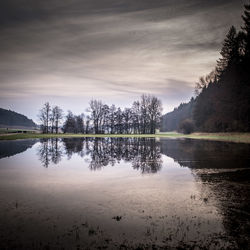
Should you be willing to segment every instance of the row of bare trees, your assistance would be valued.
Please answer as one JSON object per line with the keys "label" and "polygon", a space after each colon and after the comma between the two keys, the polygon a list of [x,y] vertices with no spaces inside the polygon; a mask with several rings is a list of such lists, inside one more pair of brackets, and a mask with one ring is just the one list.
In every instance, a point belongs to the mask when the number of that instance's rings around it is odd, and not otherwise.
{"label": "row of bare trees", "polygon": [[59,131],[59,127],[62,121],[63,117],[63,112],[61,108],[57,106],[51,107],[51,105],[47,101],[43,106],[41,110],[39,112],[38,117],[41,122],[41,129],[43,133],[58,133]]}
{"label": "row of bare trees", "polygon": [[[119,107],[117,107],[113,104],[110,106],[99,100],[91,100],[87,109],[88,115],[83,114],[76,116],[69,110],[66,116],[62,128],[64,133],[84,133],[88,134],[92,133],[97,134],[154,134],[157,128],[159,128],[162,110],[162,106],[161,102],[157,97],[150,95],[146,95],[142,95],[140,100],[134,102],[130,108],[124,108],[123,110]],[[42,123],[42,129],[43,133],[58,133],[59,126],[63,119],[62,110],[57,106],[51,108],[50,103],[45,103],[39,114],[39,117]]]}
{"label": "row of bare trees", "polygon": [[[123,111],[121,108],[114,105],[109,106],[101,101],[97,100],[91,100],[89,106],[87,110],[90,114],[86,121],[86,133],[105,134],[103,133],[110,134],[154,134],[156,129],[159,127],[162,109],[162,105],[160,100],[156,97],[151,95],[142,95],[140,100],[134,102],[131,108],[125,108]],[[92,125],[87,127],[87,122]]]}

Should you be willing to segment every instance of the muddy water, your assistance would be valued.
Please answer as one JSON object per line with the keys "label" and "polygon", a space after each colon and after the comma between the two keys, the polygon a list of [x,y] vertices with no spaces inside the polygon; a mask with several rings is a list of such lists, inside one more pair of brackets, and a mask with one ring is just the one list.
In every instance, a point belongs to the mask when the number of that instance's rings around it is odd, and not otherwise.
{"label": "muddy water", "polygon": [[24,140],[9,142],[0,142],[0,249],[167,249],[172,248],[195,249],[249,249],[250,216],[249,201],[250,188],[249,181],[250,145],[207,141],[137,138],[88,138],[86,139],[66,139]]}

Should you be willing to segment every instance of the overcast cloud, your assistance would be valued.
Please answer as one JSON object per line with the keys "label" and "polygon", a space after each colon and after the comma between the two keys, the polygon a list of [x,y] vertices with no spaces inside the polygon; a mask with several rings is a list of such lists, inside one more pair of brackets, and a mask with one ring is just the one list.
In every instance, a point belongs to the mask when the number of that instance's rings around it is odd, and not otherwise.
{"label": "overcast cloud", "polygon": [[76,113],[84,112],[91,98],[101,99],[109,104],[113,103],[123,106],[128,106],[143,93],[153,94],[161,98],[164,105],[164,111],[170,111],[181,102],[188,101],[193,94],[194,83],[201,76],[211,71],[215,65],[224,36],[232,24],[239,28],[241,24],[241,16],[244,0],[213,0],[209,1],[197,0],[119,0],[68,0],[44,1],[12,0],[0,4],[0,30],[1,34],[0,45],[0,106],[21,112],[36,120],[36,114],[41,105],[46,101],[59,105],[65,110],[70,109]]}

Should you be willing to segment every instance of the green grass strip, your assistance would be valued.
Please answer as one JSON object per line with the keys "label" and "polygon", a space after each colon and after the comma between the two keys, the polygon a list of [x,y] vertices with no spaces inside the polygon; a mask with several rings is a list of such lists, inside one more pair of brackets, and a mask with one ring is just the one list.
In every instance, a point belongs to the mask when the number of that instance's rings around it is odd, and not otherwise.
{"label": "green grass strip", "polygon": [[207,140],[222,141],[233,142],[246,143],[250,143],[250,133],[195,133],[188,135],[172,132],[167,133],[149,134],[50,134],[30,133],[10,134],[6,134],[0,135],[0,140],[14,140],[21,139],[44,138],[73,138],[96,137],[121,137],[126,138],[135,137],[139,137],[146,138],[144,137],[159,138],[181,138],[200,139]]}

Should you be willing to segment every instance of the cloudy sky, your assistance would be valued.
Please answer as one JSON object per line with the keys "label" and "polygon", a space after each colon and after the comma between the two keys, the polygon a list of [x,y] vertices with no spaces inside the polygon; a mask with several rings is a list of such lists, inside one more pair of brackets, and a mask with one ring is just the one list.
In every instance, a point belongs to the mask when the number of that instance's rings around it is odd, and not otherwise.
{"label": "cloudy sky", "polygon": [[38,110],[46,100],[61,107],[66,111],[70,109],[77,114],[85,111],[91,98],[100,99],[109,104],[114,103],[123,107],[128,106],[143,93],[149,93],[158,96],[162,101],[164,108],[164,113],[170,111],[181,102],[186,102],[193,96],[194,85],[198,78],[212,70],[218,58],[221,45],[226,33],[232,24],[239,28],[242,23],[241,16],[245,0],[93,0],[9,0],[0,2],[0,107],[11,109],[24,114],[37,121]]}

